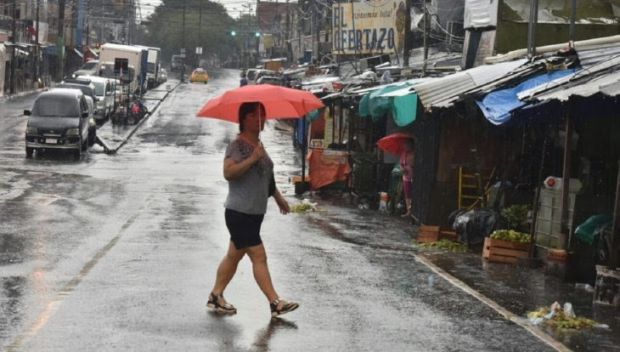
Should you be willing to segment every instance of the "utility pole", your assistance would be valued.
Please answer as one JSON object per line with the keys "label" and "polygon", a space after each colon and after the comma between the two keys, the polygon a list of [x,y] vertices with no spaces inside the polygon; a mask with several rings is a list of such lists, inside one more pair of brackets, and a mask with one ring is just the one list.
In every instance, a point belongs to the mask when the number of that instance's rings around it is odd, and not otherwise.
{"label": "utility pole", "polygon": [[38,80],[39,76],[39,60],[40,54],[39,31],[40,21],[39,14],[40,4],[40,0],[36,0],[36,9],[35,20],[36,24],[35,39],[35,50],[34,69],[34,78],[35,82]]}
{"label": "utility pole", "polygon": [[403,48],[403,67],[409,67],[410,54],[411,46],[410,48],[412,32],[411,31],[411,0],[406,0],[406,10],[405,25],[403,43],[404,43]]}
{"label": "utility pole", "polygon": [[286,0],[286,24],[285,41],[287,57],[287,61],[291,62],[292,58],[292,55],[290,47],[291,47],[289,42],[290,38],[290,13],[289,0]]}
{"label": "utility pole", "polygon": [[13,0],[12,15],[12,40],[13,48],[11,56],[10,77],[10,90],[11,94],[15,94],[15,77],[16,63],[17,39],[16,32],[17,34],[16,25],[16,19],[17,13],[16,9],[17,3],[16,5],[17,0]]}
{"label": "utility pole", "polygon": [[57,46],[56,44],[57,50],[58,61],[57,76],[58,80],[61,81],[64,76],[64,31],[65,9],[65,0],[58,0],[58,25]]}
{"label": "utility pole", "polygon": [[185,33],[186,11],[186,6],[184,1],[183,5],[182,18],[182,47],[183,53],[181,69],[181,76],[180,80],[183,84],[184,80],[185,68],[185,64],[187,52],[185,45],[186,45],[185,38]]}
{"label": "utility pole", "polygon": [[[201,48],[203,47],[202,36],[202,2],[200,2],[199,5],[199,19],[198,42],[200,44],[198,44]],[[198,67],[200,64],[200,60],[198,57],[198,53],[197,55],[197,61],[195,67]],[[202,51],[200,55],[202,58]]]}
{"label": "utility pole", "polygon": [[570,25],[569,30],[569,41],[573,42],[575,39],[575,31],[576,11],[576,4],[577,0],[572,0],[571,17]]}
{"label": "utility pole", "polygon": [[536,29],[538,17],[538,0],[530,0],[530,13],[528,29],[528,58],[532,59],[532,57],[536,56]]}
{"label": "utility pole", "polygon": [[426,4],[426,0],[423,3],[423,8],[424,14],[423,21],[424,25],[423,46],[423,58],[422,77],[426,76],[429,47],[430,23],[430,18],[428,9]]}

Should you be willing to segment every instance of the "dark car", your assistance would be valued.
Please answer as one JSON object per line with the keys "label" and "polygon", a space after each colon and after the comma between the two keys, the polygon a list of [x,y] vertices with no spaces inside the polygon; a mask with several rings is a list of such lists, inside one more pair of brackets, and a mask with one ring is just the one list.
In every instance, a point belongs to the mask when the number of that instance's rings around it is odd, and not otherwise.
{"label": "dark car", "polygon": [[25,136],[26,152],[26,157],[31,158],[35,150],[48,149],[56,149],[71,150],[78,160],[82,152],[88,148],[89,126],[89,107],[85,95],[78,89],[55,89],[41,93],[36,99],[31,110],[25,110],[24,113],[28,118]]}

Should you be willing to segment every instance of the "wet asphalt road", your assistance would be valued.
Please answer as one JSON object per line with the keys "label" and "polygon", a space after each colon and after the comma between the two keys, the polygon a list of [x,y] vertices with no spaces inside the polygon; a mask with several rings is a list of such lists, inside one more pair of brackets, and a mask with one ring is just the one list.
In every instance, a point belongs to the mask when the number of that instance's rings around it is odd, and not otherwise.
{"label": "wet asphalt road", "polygon": [[[222,205],[228,188],[221,172],[224,148],[237,132],[237,125],[194,117],[197,111],[207,99],[239,83],[236,71],[215,72],[209,85],[183,84],[173,91],[115,156],[97,152],[97,148],[74,162],[69,155],[51,153],[27,161],[24,156],[23,134],[26,123],[20,112],[32,104],[32,97],[0,103],[0,347],[7,351],[396,351],[547,351],[552,349],[523,329],[442,279],[418,261],[408,244],[410,232],[398,219],[325,203],[318,213],[281,216],[271,202],[262,230],[275,287],[281,296],[301,302],[301,308],[281,319],[270,320],[268,304],[253,280],[249,259],[244,259],[225,295],[240,313],[225,318],[206,311],[205,304],[215,276],[215,270],[228,245]],[[292,203],[297,202],[287,181],[290,174],[299,171],[299,158],[291,148],[291,136],[269,125],[262,138],[276,165],[277,181]],[[115,131],[108,127],[105,138],[113,139]]]}

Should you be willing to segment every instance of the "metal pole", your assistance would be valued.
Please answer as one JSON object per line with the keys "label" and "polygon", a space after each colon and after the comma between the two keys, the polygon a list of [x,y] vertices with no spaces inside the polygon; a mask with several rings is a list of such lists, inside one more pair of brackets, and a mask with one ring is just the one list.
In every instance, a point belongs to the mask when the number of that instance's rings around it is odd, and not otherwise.
{"label": "metal pole", "polygon": [[571,148],[572,135],[573,129],[572,104],[569,100],[569,109],[566,115],[565,128],[565,133],[563,165],[562,197],[561,227],[561,232],[559,235],[559,249],[567,249],[569,231],[569,221],[570,193],[571,161],[572,157]]}
{"label": "metal pole", "polygon": [[403,46],[403,67],[409,67],[410,53],[409,51],[411,50],[410,45],[412,33],[411,32],[411,1],[413,0],[406,0],[406,16],[404,33]]}
{"label": "metal pole", "polygon": [[57,72],[57,77],[60,82],[64,76],[64,30],[65,8],[65,0],[58,0],[58,25],[57,29],[58,33],[57,46],[58,65]]}
{"label": "metal pole", "polygon": [[619,164],[617,179],[615,199],[613,224],[612,233],[611,244],[609,247],[610,252],[609,255],[609,269],[617,269],[620,265],[620,234],[619,236],[620,228],[620,159],[618,164]]}
{"label": "metal pole", "polygon": [[423,59],[422,76],[426,76],[427,64],[429,48],[429,42],[428,38],[430,30],[430,21],[428,9],[425,1],[423,4],[424,15],[423,19],[424,23],[424,27],[423,46],[424,50]]}
{"label": "metal pole", "polygon": [[286,24],[285,41],[287,56],[287,61],[291,61],[292,60],[292,56],[291,47],[289,42],[290,38],[290,13],[289,0],[286,0]]}
{"label": "metal pole", "polygon": [[15,77],[16,63],[17,39],[16,32],[17,34],[16,25],[16,17],[17,13],[16,9],[16,5],[17,0],[13,0],[12,17],[12,34],[11,32],[12,37],[13,49],[11,54],[10,79],[10,90],[11,94],[15,94]]}
{"label": "metal pole", "polygon": [[530,13],[528,29],[528,57],[531,58],[536,55],[536,45],[535,41],[536,37],[536,28],[538,16],[538,0],[530,0]]}
{"label": "metal pole", "polygon": [[576,11],[576,5],[577,0],[572,0],[571,17],[570,25],[569,30],[569,39],[572,43],[575,39],[575,31]]}
{"label": "metal pole", "polygon": [[182,17],[182,47],[184,51],[182,59],[181,70],[181,76],[180,80],[183,84],[184,80],[185,68],[185,64],[187,52],[185,45],[186,45],[185,38],[185,31],[186,11],[186,6],[184,2],[183,6]]}

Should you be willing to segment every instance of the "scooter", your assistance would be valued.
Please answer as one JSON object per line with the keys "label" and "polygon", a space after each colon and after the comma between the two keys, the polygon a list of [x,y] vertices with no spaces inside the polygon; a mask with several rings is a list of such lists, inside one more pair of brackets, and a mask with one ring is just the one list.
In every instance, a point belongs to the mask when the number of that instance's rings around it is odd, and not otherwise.
{"label": "scooter", "polygon": [[136,97],[130,105],[128,120],[127,122],[130,124],[134,124],[136,123],[144,117],[148,112],[148,110],[144,104],[137,98]]}

